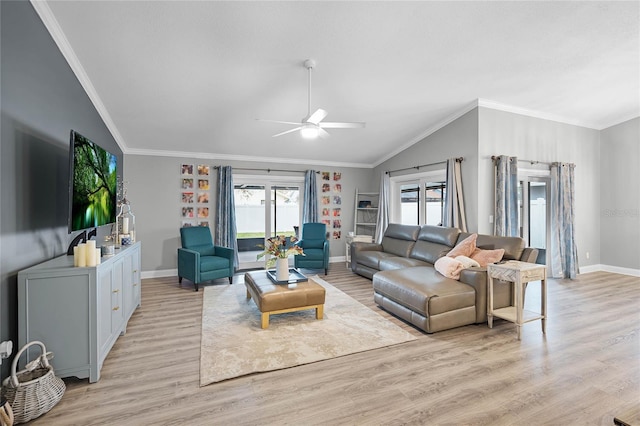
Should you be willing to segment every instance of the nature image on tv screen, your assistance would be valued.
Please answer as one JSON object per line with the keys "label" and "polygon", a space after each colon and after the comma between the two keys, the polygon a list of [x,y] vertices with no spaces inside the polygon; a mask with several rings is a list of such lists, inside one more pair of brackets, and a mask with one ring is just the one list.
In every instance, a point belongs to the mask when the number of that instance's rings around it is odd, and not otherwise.
{"label": "nature image on tv screen", "polygon": [[72,132],[73,144],[73,174],[70,231],[80,230],[104,225],[115,222],[116,212],[117,170],[117,157],[77,133]]}

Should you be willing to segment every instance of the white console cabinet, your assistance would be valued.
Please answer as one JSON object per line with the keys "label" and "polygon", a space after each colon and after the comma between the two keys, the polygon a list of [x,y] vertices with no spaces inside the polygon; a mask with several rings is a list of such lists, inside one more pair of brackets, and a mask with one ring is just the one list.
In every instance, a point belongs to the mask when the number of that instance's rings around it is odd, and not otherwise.
{"label": "white console cabinet", "polygon": [[[20,271],[18,275],[18,347],[35,340],[42,341],[55,357],[51,362],[55,369],[55,374],[60,377],[74,376],[80,378],[89,378],[89,383],[98,381],[103,363],[118,336],[125,333],[128,320],[141,302],[140,276],[141,242],[117,249],[115,255],[101,258],[101,264],[95,267],[73,267],[73,256],[64,255]],[[27,354],[27,359],[31,360],[38,356],[40,349],[36,348],[33,354]]]}

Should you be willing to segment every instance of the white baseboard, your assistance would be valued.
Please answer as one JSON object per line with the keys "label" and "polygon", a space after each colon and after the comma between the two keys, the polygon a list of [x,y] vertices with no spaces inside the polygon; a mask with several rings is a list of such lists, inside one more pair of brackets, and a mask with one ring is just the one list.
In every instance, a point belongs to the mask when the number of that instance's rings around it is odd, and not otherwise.
{"label": "white baseboard", "polygon": [[592,265],[580,267],[580,274],[595,272],[607,272],[638,277],[640,277],[640,269],[634,269],[608,265],[596,264],[597,265]]}

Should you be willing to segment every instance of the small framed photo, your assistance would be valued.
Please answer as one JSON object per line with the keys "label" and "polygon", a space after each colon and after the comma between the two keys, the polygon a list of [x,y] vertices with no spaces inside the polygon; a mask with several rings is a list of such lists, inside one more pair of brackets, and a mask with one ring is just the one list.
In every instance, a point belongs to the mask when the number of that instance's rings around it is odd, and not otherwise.
{"label": "small framed photo", "polygon": [[322,216],[326,217],[330,216],[331,209],[324,207],[326,208],[322,208],[321,215]]}
{"label": "small framed photo", "polygon": [[323,196],[322,195],[321,200],[322,205],[329,205],[331,203],[331,199],[330,196]]}
{"label": "small framed photo", "polygon": [[183,228],[186,227],[193,227],[194,225],[193,221],[185,220],[183,220],[181,225]]}
{"label": "small framed photo", "polygon": [[341,205],[341,196],[337,195],[334,195],[333,198],[333,204],[336,205]]}
{"label": "small framed photo", "polygon": [[181,183],[182,189],[193,189],[194,184],[194,180],[191,178],[183,178]]}
{"label": "small framed photo", "polygon": [[192,207],[183,207],[182,210],[182,217],[185,218],[194,218],[194,208]]}
{"label": "small framed photo", "polygon": [[325,183],[323,184],[322,185],[322,192],[325,193],[330,192],[331,188],[329,183]]}
{"label": "small framed photo", "polygon": [[209,216],[209,208],[207,207],[198,207],[197,210],[197,217],[200,218],[208,218]]}
{"label": "small framed photo", "polygon": [[341,220],[333,220],[333,228],[336,229],[341,229]]}
{"label": "small framed photo", "polygon": [[341,208],[334,208],[333,211],[333,217],[340,217],[341,215]]}
{"label": "small framed photo", "polygon": [[342,185],[340,183],[336,183],[335,185],[334,183],[334,192],[336,193],[340,193],[342,189]]}
{"label": "small framed photo", "polygon": [[193,165],[191,164],[182,164],[181,167],[181,174],[184,175],[193,175]]}
{"label": "small framed photo", "polygon": [[198,224],[198,226],[205,227],[209,227],[209,222],[207,221],[199,221]]}
{"label": "small framed photo", "polygon": [[193,203],[194,201],[194,193],[192,192],[182,192],[182,203]]}
{"label": "small framed photo", "polygon": [[331,173],[329,172],[321,172],[321,179],[324,180],[329,181]]}
{"label": "small framed photo", "polygon": [[198,189],[203,190],[209,190],[209,180],[207,179],[198,179]]}
{"label": "small framed photo", "polygon": [[341,231],[337,230],[334,230],[333,233],[333,239],[341,239]]}
{"label": "small framed photo", "polygon": [[198,165],[197,171],[198,169],[198,175],[203,176],[209,176],[210,170],[210,166],[206,165]]}
{"label": "small framed photo", "polygon": [[333,176],[333,180],[336,181],[340,181],[341,179],[341,172],[334,172]]}
{"label": "small framed photo", "polygon": [[205,204],[205,203],[209,203],[209,193],[207,192],[199,192],[197,198],[197,202]]}

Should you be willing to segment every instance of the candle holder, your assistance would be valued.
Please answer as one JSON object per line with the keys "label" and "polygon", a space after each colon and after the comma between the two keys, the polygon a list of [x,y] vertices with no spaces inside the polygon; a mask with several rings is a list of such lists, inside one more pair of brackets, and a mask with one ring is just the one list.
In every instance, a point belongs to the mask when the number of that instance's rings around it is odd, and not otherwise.
{"label": "candle holder", "polygon": [[132,244],[135,242],[135,215],[132,213],[130,204],[126,197],[126,189],[123,182],[120,186],[121,197],[119,213],[116,218],[115,235],[114,241],[117,245],[124,246]]}

